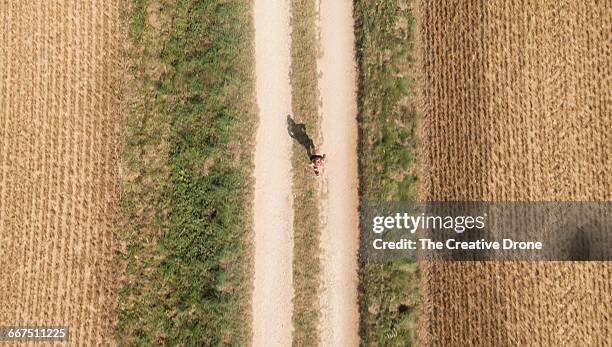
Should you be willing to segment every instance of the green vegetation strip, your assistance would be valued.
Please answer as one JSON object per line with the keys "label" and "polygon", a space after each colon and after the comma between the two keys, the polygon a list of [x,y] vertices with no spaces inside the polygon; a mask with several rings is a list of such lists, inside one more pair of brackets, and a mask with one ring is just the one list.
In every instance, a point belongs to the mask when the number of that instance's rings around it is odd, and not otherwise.
{"label": "green vegetation strip", "polygon": [[[413,22],[409,1],[397,0],[376,1],[356,0],[355,12],[359,77],[359,97],[358,101],[360,141],[360,196],[367,201],[414,201],[416,177],[414,173],[415,148],[414,137],[415,115],[410,103],[411,84],[410,71],[412,44],[411,33]],[[362,343],[367,346],[412,346],[416,307],[418,300],[418,271],[416,263],[370,263],[360,262],[360,276],[361,286],[360,297],[361,333]]]}
{"label": "green vegetation strip", "polygon": [[320,220],[318,204],[318,186],[313,172],[306,166],[309,162],[306,146],[310,138],[316,146],[319,133],[317,69],[316,62],[318,49],[315,0],[291,0],[291,21],[292,33],[291,56],[292,60],[291,68],[292,103],[294,127],[297,134],[294,140],[292,160],[293,172],[294,218],[294,246],[293,279],[295,292],[293,302],[293,321],[294,325],[293,342],[294,346],[318,346],[319,303],[318,298],[320,283]]}
{"label": "green vegetation strip", "polygon": [[125,151],[123,157],[124,190],[122,200],[124,226],[117,236],[124,247],[119,256],[124,266],[118,302],[118,321],[116,338],[119,345],[183,345],[187,346],[242,345],[249,342],[250,244],[252,184],[251,179],[253,130],[256,117],[253,95],[251,0],[222,1],[206,0],[195,1],[131,0],[124,13],[129,27],[129,81],[126,85],[128,114],[125,126]]}

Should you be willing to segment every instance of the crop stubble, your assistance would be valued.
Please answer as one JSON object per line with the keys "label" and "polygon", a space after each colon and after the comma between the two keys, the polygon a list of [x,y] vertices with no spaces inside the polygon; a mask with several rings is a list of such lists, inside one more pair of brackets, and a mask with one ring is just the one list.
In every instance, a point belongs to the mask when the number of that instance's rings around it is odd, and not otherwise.
{"label": "crop stubble", "polygon": [[[564,201],[612,201],[612,120],[610,107],[612,18],[609,4],[572,1],[458,1],[442,2],[420,0],[415,7],[419,90],[419,168],[421,180],[419,200]],[[607,263],[429,263],[422,266],[423,302],[419,318],[419,342],[428,345],[603,345],[609,342],[612,305],[612,268]]]}
{"label": "crop stubble", "polygon": [[83,344],[111,344],[114,300],[113,234],[114,215],[117,198],[116,152],[119,117],[119,100],[116,92],[120,75],[119,0],[105,1],[3,1],[0,5],[0,308],[0,325],[65,325],[71,328],[71,341]]}

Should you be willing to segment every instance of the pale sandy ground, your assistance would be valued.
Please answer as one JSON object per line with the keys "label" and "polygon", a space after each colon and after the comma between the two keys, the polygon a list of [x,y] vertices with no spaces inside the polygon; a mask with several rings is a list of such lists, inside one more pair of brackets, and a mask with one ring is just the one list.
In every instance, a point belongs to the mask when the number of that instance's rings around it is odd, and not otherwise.
{"label": "pale sandy ground", "polygon": [[320,18],[319,22],[323,55],[318,62],[320,73],[319,86],[322,103],[322,132],[324,141],[321,151],[327,154],[328,160],[324,174],[324,196],[321,209],[325,219],[322,237],[322,246],[323,290],[321,298],[321,341],[323,346],[358,346],[359,342],[358,330],[359,320],[357,299],[358,201],[357,153],[356,88],[356,69],[354,53],[354,41],[352,1],[348,0],[321,1],[319,10]]}
{"label": "pale sandy ground", "polygon": [[259,110],[259,126],[256,137],[255,162],[255,189],[254,212],[255,244],[255,263],[254,286],[252,302],[253,318],[253,346],[290,346],[292,339],[292,299],[293,295],[292,274],[293,236],[292,224],[293,220],[291,186],[291,139],[287,134],[286,117],[291,111],[291,91],[289,79],[290,59],[290,45],[289,2],[285,0],[255,0],[254,11],[256,56],[257,99]]}

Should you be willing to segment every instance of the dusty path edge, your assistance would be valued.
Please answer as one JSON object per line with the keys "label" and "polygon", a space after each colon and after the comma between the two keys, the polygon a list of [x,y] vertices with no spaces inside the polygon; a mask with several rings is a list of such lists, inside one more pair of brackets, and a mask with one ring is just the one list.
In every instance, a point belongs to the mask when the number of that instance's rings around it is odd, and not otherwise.
{"label": "dusty path edge", "polygon": [[286,130],[286,115],[291,112],[291,88],[289,83],[290,55],[289,0],[255,0],[253,12],[255,36],[256,82],[256,91],[259,114],[259,124],[256,136],[254,163],[255,188],[253,210],[254,232],[254,273],[252,297],[252,321],[253,333],[252,342],[254,346],[286,346],[292,343],[292,303],[293,293],[292,272],[293,242],[292,225],[293,221],[291,183],[291,143]]}
{"label": "dusty path edge", "polygon": [[355,39],[352,1],[346,0],[338,1],[319,3],[319,24],[322,53],[318,63],[320,73],[319,86],[321,98],[322,128],[324,143],[322,150],[329,157],[325,175],[323,204],[324,224],[322,243],[323,252],[322,261],[323,274],[322,278],[323,288],[320,304],[322,315],[321,325],[322,345],[359,346],[359,315],[357,295],[358,279],[357,257],[359,236],[358,231],[358,204],[357,123],[357,66],[355,56]]}

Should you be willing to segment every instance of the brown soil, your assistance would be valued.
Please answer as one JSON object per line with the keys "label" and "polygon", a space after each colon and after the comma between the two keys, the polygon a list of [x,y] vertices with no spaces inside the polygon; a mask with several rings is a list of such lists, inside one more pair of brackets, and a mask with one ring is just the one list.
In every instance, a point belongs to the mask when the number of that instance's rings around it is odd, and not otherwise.
{"label": "brown soil", "polygon": [[[561,200],[612,201],[612,144],[610,35],[612,24],[609,5],[577,2],[555,1],[489,2],[485,1],[445,2],[420,0],[416,9],[420,103],[419,139],[421,182],[419,198],[423,200],[509,200],[538,201]],[[612,305],[612,268],[609,263],[437,263],[422,265],[423,302],[420,315],[419,338],[423,345],[605,345],[609,342]]]}
{"label": "brown soil", "polygon": [[0,325],[61,325],[70,327],[71,341],[84,345],[112,344],[113,332],[115,289],[113,226],[117,195],[117,138],[120,113],[117,93],[120,75],[119,1],[3,1],[0,7],[0,318]]}

